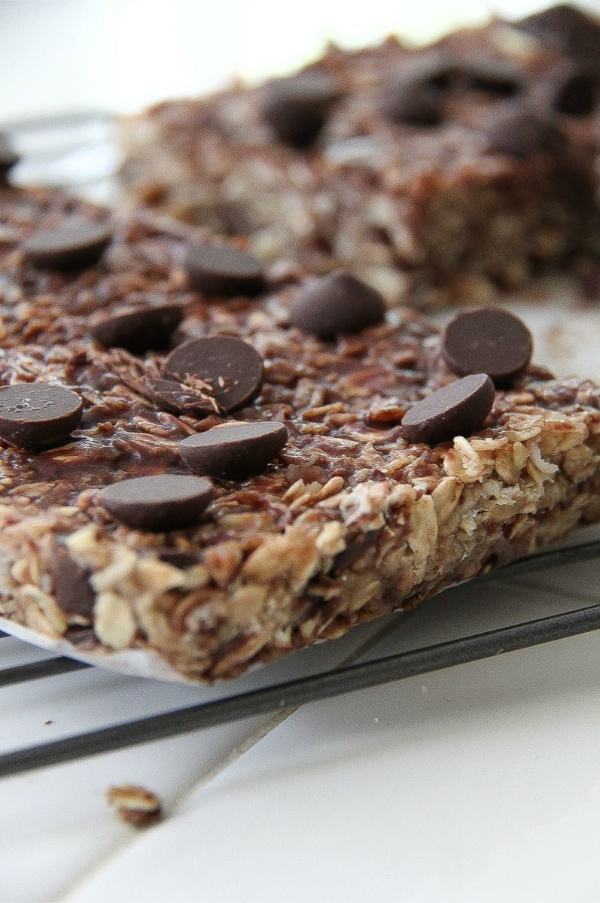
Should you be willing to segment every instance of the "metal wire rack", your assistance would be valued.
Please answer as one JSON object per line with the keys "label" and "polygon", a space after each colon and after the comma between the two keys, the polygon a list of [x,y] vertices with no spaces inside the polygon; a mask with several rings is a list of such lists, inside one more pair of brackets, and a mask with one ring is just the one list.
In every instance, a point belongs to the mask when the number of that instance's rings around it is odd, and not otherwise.
{"label": "metal wire rack", "polygon": [[[254,690],[234,693],[225,697],[74,735],[61,739],[0,754],[0,778],[119,749],[256,716],[292,709],[300,705],[502,654],[585,633],[600,628],[600,603],[411,650],[350,664]],[[2,130],[11,133],[25,158],[18,181],[46,181],[97,196],[109,197],[118,160],[112,139],[112,117],[102,112],[78,112],[54,117],[6,124]],[[540,553],[505,566],[500,574],[516,578],[546,569],[559,568],[600,557],[600,539]],[[0,689],[93,667],[69,658],[55,656],[48,659],[14,667],[0,667]],[[493,574],[476,580],[482,588]],[[0,633],[1,640],[9,634]]]}
{"label": "metal wire rack", "polygon": [[[412,650],[341,667],[252,691],[232,694],[223,698],[96,730],[0,755],[0,778],[109,751],[169,737],[242,719],[297,707],[303,704],[459,665],[577,635],[600,628],[600,604],[597,604]],[[545,551],[502,568],[503,575],[518,577],[542,570],[583,562],[600,556],[600,539],[592,542],[557,550]],[[56,657],[49,660],[11,668],[0,669],[0,688],[26,681],[42,679],[91,666],[63,657]],[[484,586],[488,578],[478,578],[479,585]]]}

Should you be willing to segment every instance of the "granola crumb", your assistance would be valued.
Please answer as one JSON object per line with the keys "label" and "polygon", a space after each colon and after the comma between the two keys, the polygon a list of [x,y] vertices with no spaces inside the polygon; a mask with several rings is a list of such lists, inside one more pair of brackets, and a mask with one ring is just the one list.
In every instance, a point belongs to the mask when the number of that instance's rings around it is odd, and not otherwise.
{"label": "granola crumb", "polygon": [[106,793],[108,803],[116,809],[117,814],[122,821],[135,828],[144,828],[153,826],[162,820],[163,813],[161,800],[156,794],[140,785],[125,784],[110,787]]}

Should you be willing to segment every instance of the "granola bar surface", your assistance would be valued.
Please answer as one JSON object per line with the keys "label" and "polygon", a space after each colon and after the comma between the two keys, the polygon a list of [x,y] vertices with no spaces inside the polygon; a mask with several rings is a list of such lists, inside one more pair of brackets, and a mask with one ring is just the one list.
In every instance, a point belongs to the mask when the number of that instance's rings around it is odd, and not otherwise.
{"label": "granola bar surface", "polygon": [[[266,261],[286,261],[314,274],[344,265],[382,292],[390,305],[401,303],[419,308],[461,303],[485,303],[500,291],[520,289],[541,271],[574,266],[574,256],[597,252],[595,102],[567,114],[551,107],[566,71],[581,64],[565,51],[535,33],[497,21],[484,28],[456,32],[433,47],[411,51],[393,37],[379,46],[352,53],[333,47],[299,76],[330,76],[339,88],[339,95],[328,107],[324,125],[309,145],[298,148],[281,139],[264,117],[266,86],[233,88],[205,98],[164,102],[122,123],[126,159],[121,178],[129,197],[224,236],[245,233],[253,250]],[[530,124],[509,119],[532,115],[545,135],[520,143]],[[505,138],[514,129],[514,142]]]}
{"label": "granola bar surface", "polygon": [[[235,677],[252,664],[274,660],[295,649],[342,635],[353,625],[414,604],[437,591],[553,541],[578,524],[600,517],[600,395],[594,383],[574,380],[556,382],[547,371],[531,365],[510,389],[496,391],[494,406],[482,430],[433,445],[408,442],[400,420],[415,402],[456,379],[441,360],[437,330],[415,312],[400,308],[388,313],[384,322],[351,335],[322,340],[289,325],[289,310],[299,286],[269,282],[261,295],[209,301],[191,289],[182,261],[185,247],[206,240],[195,228],[157,223],[145,216],[115,216],[48,191],[0,190],[2,232],[0,300],[1,323],[0,386],[44,381],[75,391],[83,401],[83,421],[64,445],[35,453],[0,441],[0,614],[49,637],[63,637],[82,650],[152,649],[186,677],[201,680]],[[180,416],[156,406],[147,383],[161,375],[166,352],[136,355],[119,348],[106,349],[89,337],[95,318],[135,303],[156,303],[156,297],[183,305],[185,311],[171,344],[209,335],[241,336],[263,356],[265,373],[261,395],[233,415]],[[286,446],[261,474],[240,480],[214,479],[214,499],[196,527],[160,533],[135,530],[116,522],[101,503],[102,488],[133,476],[186,473],[177,448],[182,439],[231,421],[281,421],[290,433]],[[113,240],[96,265],[65,273],[31,266],[21,243],[42,227],[55,226],[74,214],[111,225]]]}

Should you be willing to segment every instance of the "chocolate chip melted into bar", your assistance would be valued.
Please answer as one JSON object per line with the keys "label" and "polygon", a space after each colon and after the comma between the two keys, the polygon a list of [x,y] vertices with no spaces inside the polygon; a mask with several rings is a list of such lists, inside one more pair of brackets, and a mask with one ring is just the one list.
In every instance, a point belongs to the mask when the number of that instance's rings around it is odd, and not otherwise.
{"label": "chocolate chip melted into bar", "polygon": [[0,437],[9,442],[23,448],[40,449],[63,444],[79,422],[83,405],[79,396],[61,386],[56,386],[43,382],[34,382],[6,386],[0,389]]}
{"label": "chocolate chip melted into bar", "polygon": [[235,479],[243,479],[250,474],[263,471],[268,463],[283,447],[287,440],[287,430],[283,424],[262,421],[251,423],[233,423],[214,428],[198,435],[189,437],[182,442],[179,447],[182,458],[194,473],[218,476],[225,476]]}
{"label": "chocolate chip melted into bar", "polygon": [[485,374],[475,374],[463,378],[439,389],[413,406],[404,417],[402,421],[407,437],[413,441],[431,443],[450,440],[457,435],[468,435],[481,429],[492,407],[494,399],[494,387],[490,378]]}
{"label": "chocolate chip melted into bar", "polygon": [[128,479],[112,484],[102,494],[102,504],[118,521],[136,529],[154,531],[165,531],[184,528],[196,524],[212,499],[212,484],[208,480],[194,476],[179,474],[161,474],[153,476]]}
{"label": "chocolate chip melted into bar", "polygon": [[[97,491],[121,478],[187,472],[177,447],[187,437],[229,421],[228,416],[199,411],[198,416],[178,415],[150,398],[146,381],[162,379],[166,354],[151,352],[141,358],[121,349],[104,349],[90,338],[88,316],[99,309],[107,315],[122,306],[129,292],[162,292],[168,301],[186,308],[177,341],[220,335],[242,335],[264,359],[264,381],[260,398],[235,413],[235,420],[283,422],[290,437],[276,460],[249,483],[215,479],[211,520],[197,529],[197,538],[206,546],[223,539],[227,532],[218,525],[224,512],[267,512],[282,527],[295,516],[282,497],[299,480],[322,483],[341,476],[348,487],[369,479],[413,479],[420,474],[439,473],[446,446],[411,446],[400,423],[412,404],[456,378],[442,362],[436,330],[416,314],[401,309],[387,315],[387,320],[356,334],[323,341],[288,325],[288,313],[299,289],[293,284],[255,299],[205,303],[191,290],[178,263],[185,244],[202,236],[185,226],[159,235],[156,227],[133,219],[114,223],[114,242],[99,264],[74,276],[37,271],[24,261],[19,245],[41,220],[58,221],[75,206],[100,219],[106,214],[59,199],[50,192],[19,194],[11,190],[0,194],[0,212],[13,236],[2,252],[3,279],[0,311],[5,330],[0,360],[0,385],[45,380],[77,392],[83,400],[82,423],[66,445],[37,454],[5,447],[0,456],[9,498],[34,483],[37,506],[77,505],[73,526],[94,519],[110,530],[118,529],[100,505]],[[489,430],[502,425],[504,412],[523,404],[550,408],[582,402],[580,389],[554,383],[547,372],[530,367],[514,387],[516,394],[497,392]],[[590,385],[585,403],[598,405],[595,388]]]}
{"label": "chocolate chip melted into bar", "polygon": [[226,336],[211,336],[185,342],[174,350],[168,357],[165,363],[165,372],[167,377],[198,384],[214,397],[221,410],[228,413],[247,406],[256,398],[262,386],[264,371],[263,361],[260,355],[252,345],[236,337]]}

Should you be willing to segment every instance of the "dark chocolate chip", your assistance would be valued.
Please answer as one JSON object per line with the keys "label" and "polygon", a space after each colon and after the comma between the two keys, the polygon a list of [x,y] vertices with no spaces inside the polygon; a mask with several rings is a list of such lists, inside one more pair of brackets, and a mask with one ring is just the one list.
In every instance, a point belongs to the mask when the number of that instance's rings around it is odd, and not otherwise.
{"label": "dark chocolate chip", "polygon": [[221,410],[215,399],[211,395],[190,388],[176,381],[163,379],[146,379],[145,384],[152,398],[160,409],[178,415],[184,415],[200,419],[212,414],[220,414]]}
{"label": "dark chocolate chip", "polygon": [[0,437],[8,442],[26,449],[42,449],[62,444],[79,424],[82,412],[82,401],[79,395],[65,388],[44,383],[26,383],[0,388]]}
{"label": "dark chocolate chip", "polygon": [[212,484],[207,480],[199,477],[175,474],[164,474],[155,476],[141,477],[123,480],[108,487],[101,492],[101,501],[106,510],[119,521],[135,529],[150,531],[166,531],[185,528],[196,524],[212,499]]}
{"label": "dark chocolate chip", "polygon": [[482,428],[494,402],[494,386],[491,380],[486,374],[480,373],[462,378],[436,391],[413,406],[403,418],[402,423],[409,442],[433,444],[451,439],[459,435],[467,436]]}
{"label": "dark chocolate chip", "polygon": [[21,159],[12,146],[9,136],[4,133],[0,133],[0,184],[4,183],[9,172]]}
{"label": "dark chocolate chip", "polygon": [[553,40],[562,45],[567,39],[569,32],[581,26],[585,27],[587,16],[569,4],[556,4],[535,13],[530,14],[512,23],[516,27],[529,33],[543,40]]}
{"label": "dark chocolate chip", "polygon": [[582,69],[571,64],[556,72],[550,80],[544,86],[549,105],[552,110],[561,114],[578,117],[590,115],[597,109],[599,97],[599,79],[597,74],[588,70]]}
{"label": "dark chocolate chip", "polygon": [[446,91],[451,85],[453,74],[451,65],[445,57],[434,53],[425,55],[414,64],[395,74],[383,88],[382,95],[381,109],[384,116],[393,122],[418,126],[434,126],[440,123],[443,117],[443,107],[446,97]]}
{"label": "dark chocolate chip", "polygon": [[37,267],[64,270],[79,269],[93,264],[97,262],[112,239],[111,230],[105,225],[74,217],[66,220],[57,228],[41,230],[35,233],[25,240],[21,246],[28,262]]}
{"label": "dark chocolate chip", "polygon": [[345,549],[334,556],[331,571],[332,575],[336,575],[348,571],[351,566],[364,554],[377,543],[381,533],[381,530],[371,530],[366,533],[359,534],[349,538]]}
{"label": "dark chocolate chip", "polygon": [[597,19],[568,4],[558,4],[513,23],[516,27],[526,31],[544,43],[561,50],[573,58],[585,63],[596,69],[600,68],[600,24]]}
{"label": "dark chocolate chip", "polygon": [[500,98],[506,98],[513,97],[519,93],[523,87],[521,79],[515,67],[503,60],[491,58],[487,59],[482,55],[458,62],[459,79],[467,90],[482,92]]}
{"label": "dark chocolate chip", "polygon": [[385,316],[385,303],[379,292],[363,283],[345,271],[337,271],[326,276],[311,280],[303,285],[299,290],[290,309],[290,324],[302,330],[325,338],[347,333],[353,333],[383,321]]}
{"label": "dark chocolate chip", "polygon": [[485,131],[490,151],[518,158],[523,158],[537,153],[546,152],[554,153],[560,148],[563,142],[561,134],[551,122],[532,113],[522,111],[512,112],[503,112],[488,123]]}
{"label": "dark chocolate chip", "polygon": [[589,115],[594,112],[598,104],[598,78],[592,73],[579,72],[572,75],[557,87],[553,105],[555,110],[560,113],[573,116],[580,116]]}
{"label": "dark chocolate chip", "polygon": [[196,473],[235,479],[241,479],[251,474],[261,472],[285,445],[289,434],[282,423],[255,421],[254,422],[234,423],[216,427],[185,439],[178,445],[182,460]]}
{"label": "dark chocolate chip", "polygon": [[175,548],[166,548],[158,551],[158,558],[163,562],[177,568],[184,570],[197,565],[200,561],[200,556],[194,553],[180,550]]}
{"label": "dark chocolate chip", "polygon": [[392,122],[417,126],[437,126],[443,119],[443,97],[438,90],[427,85],[400,79],[396,79],[393,83],[388,84],[384,92],[382,104],[382,113]]}
{"label": "dark chocolate chip", "polygon": [[578,280],[583,296],[588,300],[597,302],[600,301],[600,264],[588,262],[584,270],[578,276]]}
{"label": "dark chocolate chip", "polygon": [[95,594],[89,582],[91,571],[76,562],[64,548],[57,548],[54,553],[52,561],[52,572],[54,587],[54,594],[61,609],[68,614],[78,615],[91,620],[95,599]]}
{"label": "dark chocolate chip", "polygon": [[97,649],[99,645],[98,639],[92,626],[69,625],[64,636],[65,639],[81,650],[90,651]]}
{"label": "dark chocolate chip", "polygon": [[229,245],[192,244],[187,247],[184,263],[192,287],[209,297],[255,296],[265,288],[264,268],[262,262],[250,252]]}
{"label": "dark chocolate chip", "polygon": [[518,317],[500,308],[484,307],[460,313],[447,325],[443,333],[441,349],[445,361],[452,371],[460,376],[476,373],[487,373],[497,386],[504,386],[525,370],[531,359],[533,348],[533,340],[529,329]]}
{"label": "dark chocolate chip", "polygon": [[274,80],[267,84],[262,92],[261,104],[264,120],[273,130],[280,141],[297,148],[305,148],[314,142],[325,124],[329,108],[340,97],[340,89],[335,79],[325,73],[307,72],[293,77]]}
{"label": "dark chocolate chip", "polygon": [[165,366],[165,375],[181,382],[188,382],[194,389],[194,381],[199,380],[208,390],[223,411],[230,412],[249,404],[259,393],[262,386],[264,369],[262,358],[252,346],[238,338],[226,336],[216,336],[190,340],[177,347],[167,358]]}
{"label": "dark chocolate chip", "polygon": [[104,318],[92,326],[91,333],[96,340],[107,347],[122,347],[133,353],[142,354],[149,350],[158,350],[167,347],[172,333],[183,318],[184,310],[180,304],[163,304],[161,305],[124,309]]}

